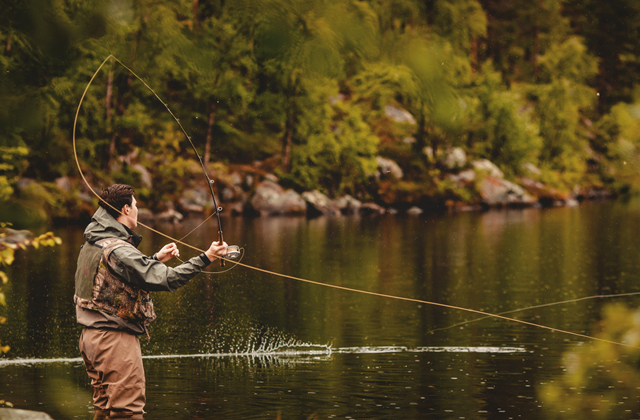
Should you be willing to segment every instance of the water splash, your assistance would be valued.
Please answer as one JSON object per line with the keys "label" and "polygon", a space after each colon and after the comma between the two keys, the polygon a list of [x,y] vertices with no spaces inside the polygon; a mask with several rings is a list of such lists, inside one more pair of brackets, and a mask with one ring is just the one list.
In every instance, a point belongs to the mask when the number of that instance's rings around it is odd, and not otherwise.
{"label": "water splash", "polygon": [[[335,354],[378,354],[401,353],[438,353],[442,352],[457,353],[489,353],[494,354],[499,353],[506,354],[527,352],[527,349],[519,347],[497,347],[477,346],[467,347],[461,346],[439,347],[420,347],[412,348],[401,346],[373,346],[333,348],[327,345],[305,343],[294,341],[278,342],[268,345],[255,347],[244,352],[220,353],[177,354],[165,355],[147,355],[142,357],[147,360],[164,359],[199,358],[203,359],[216,358],[244,358],[255,359],[265,362],[275,363],[284,359],[290,361],[303,362],[308,361],[310,357],[314,360],[324,359]],[[82,358],[52,358],[48,359],[34,358],[0,359],[0,368],[7,366],[24,366],[59,363],[82,363]]]}

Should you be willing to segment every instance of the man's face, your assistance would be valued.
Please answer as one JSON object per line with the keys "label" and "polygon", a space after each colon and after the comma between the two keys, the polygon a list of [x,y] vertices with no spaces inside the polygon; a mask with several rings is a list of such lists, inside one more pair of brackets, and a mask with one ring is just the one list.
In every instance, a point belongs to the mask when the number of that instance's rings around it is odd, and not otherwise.
{"label": "man's face", "polygon": [[123,212],[125,216],[125,223],[130,229],[134,229],[137,227],[138,213],[137,202],[135,198],[136,197],[132,197],[132,202],[131,206],[127,205],[123,206]]}

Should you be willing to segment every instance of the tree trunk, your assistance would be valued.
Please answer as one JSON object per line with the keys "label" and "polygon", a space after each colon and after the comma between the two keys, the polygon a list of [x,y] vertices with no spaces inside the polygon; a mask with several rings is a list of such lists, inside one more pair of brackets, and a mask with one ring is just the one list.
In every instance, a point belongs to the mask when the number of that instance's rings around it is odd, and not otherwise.
{"label": "tree trunk", "polygon": [[203,163],[206,169],[210,160],[211,151],[212,133],[213,126],[215,121],[216,105],[217,102],[213,101],[210,106],[210,110],[206,137],[204,155],[204,159]]}
{"label": "tree trunk", "polygon": [[199,0],[194,0],[193,3],[193,9],[192,7],[193,13],[193,26],[192,31],[197,34],[199,21],[198,18]]}
{"label": "tree trunk", "polygon": [[473,37],[471,41],[471,49],[470,53],[471,57],[471,66],[472,74],[475,75],[475,74],[478,69],[478,41],[477,37]]}
{"label": "tree trunk", "polygon": [[5,49],[5,56],[9,56],[11,51],[11,46],[12,38],[11,33],[12,35],[11,29],[8,34]]}
{"label": "tree trunk", "polygon": [[110,129],[111,119],[111,100],[113,88],[114,68],[115,62],[112,58],[111,64],[108,75],[107,88],[105,98],[106,117],[106,121],[107,129]]}
{"label": "tree trunk", "polygon": [[285,173],[289,173],[290,169],[290,162],[293,132],[293,109],[292,105],[289,110],[286,125],[285,134],[283,138],[282,159],[282,168]]}
{"label": "tree trunk", "polygon": [[540,47],[539,43],[540,31],[539,27],[536,26],[534,36],[534,49],[533,53],[532,58],[534,69],[534,75],[537,80],[538,74],[538,57],[540,53]]}
{"label": "tree trunk", "polygon": [[115,143],[116,137],[114,129],[113,131],[112,118],[112,105],[111,107],[112,99],[114,72],[115,60],[112,59],[108,75],[106,95],[105,96],[105,107],[106,111],[105,118],[106,133],[107,135],[111,134],[111,139],[106,152],[106,159],[103,160],[105,167],[103,168],[107,170],[111,167],[114,151],[115,153]]}
{"label": "tree trunk", "polygon": [[107,154],[107,161],[106,170],[110,170],[113,161],[113,157],[115,153],[116,139],[117,136],[115,131],[114,131],[111,138],[108,149]]}

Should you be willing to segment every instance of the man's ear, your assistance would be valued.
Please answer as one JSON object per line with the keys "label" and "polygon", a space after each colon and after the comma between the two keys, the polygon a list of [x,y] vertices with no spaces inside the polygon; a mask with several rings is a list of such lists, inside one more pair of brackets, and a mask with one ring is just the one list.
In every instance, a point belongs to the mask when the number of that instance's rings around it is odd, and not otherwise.
{"label": "man's ear", "polygon": [[126,215],[127,215],[129,211],[129,207],[126,203],[122,208],[121,210],[121,214]]}

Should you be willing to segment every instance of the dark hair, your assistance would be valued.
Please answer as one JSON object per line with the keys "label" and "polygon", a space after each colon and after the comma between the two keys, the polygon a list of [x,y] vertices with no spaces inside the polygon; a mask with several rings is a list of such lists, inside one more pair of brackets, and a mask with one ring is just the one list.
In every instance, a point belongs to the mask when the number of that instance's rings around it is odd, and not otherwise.
{"label": "dark hair", "polygon": [[124,184],[114,184],[103,190],[100,195],[101,199],[99,205],[105,209],[110,215],[117,219],[120,215],[120,212],[125,205],[132,205],[134,190],[131,186]]}

